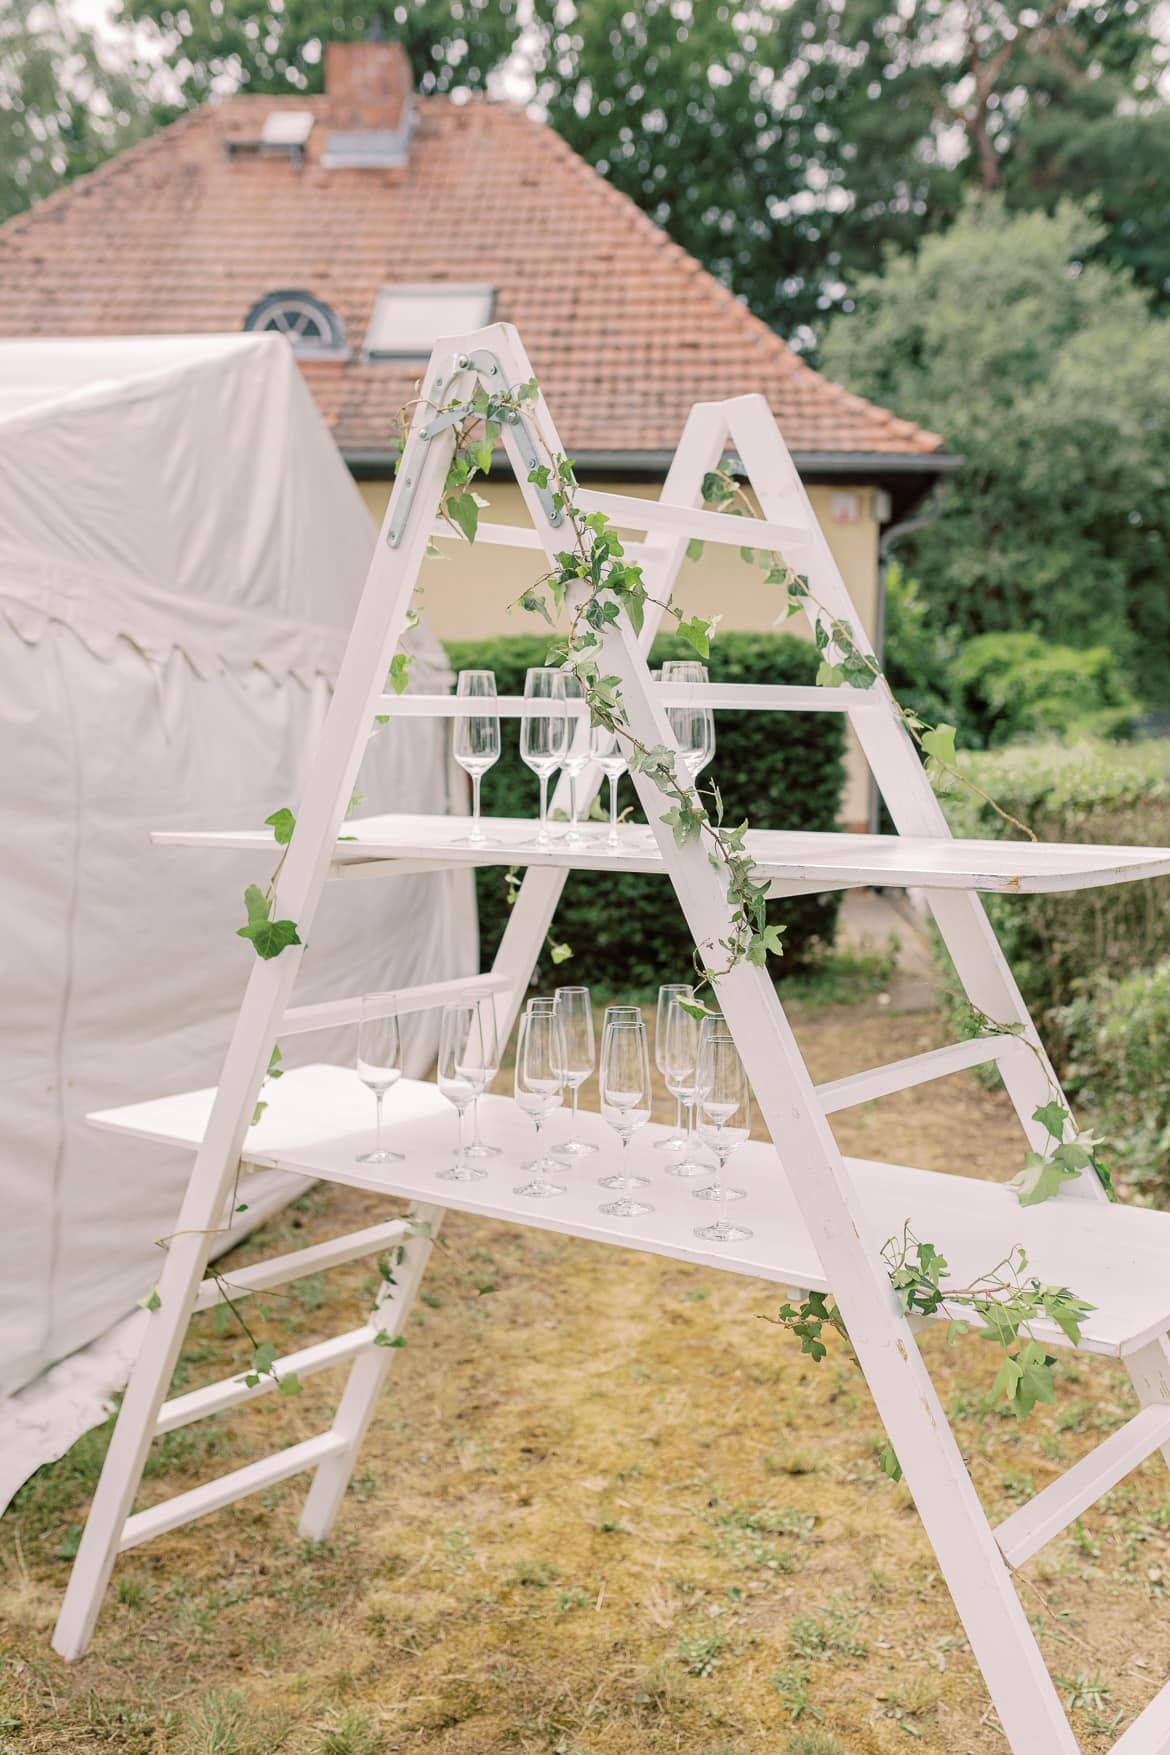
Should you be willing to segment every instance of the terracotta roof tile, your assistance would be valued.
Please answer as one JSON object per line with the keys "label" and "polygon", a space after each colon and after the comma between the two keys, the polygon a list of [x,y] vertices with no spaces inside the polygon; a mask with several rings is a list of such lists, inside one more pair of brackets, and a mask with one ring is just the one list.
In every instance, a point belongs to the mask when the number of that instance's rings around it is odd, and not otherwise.
{"label": "terracotta roof tile", "polygon": [[[930,455],[941,439],[841,389],[820,376],[550,130],[514,107],[487,100],[419,99],[407,166],[400,169],[326,169],[321,162],[327,128],[348,116],[330,96],[283,98],[248,96],[201,108],[0,228],[0,335],[29,336],[237,331],[255,301],[274,289],[301,288],[324,300],[343,319],[353,358],[305,363],[305,376],[340,446],[349,453],[386,451],[421,366],[367,362],[359,354],[378,288],[395,283],[472,282],[497,288],[495,315],[518,326],[568,447],[574,453],[670,451],[693,401],[761,390],[768,396],[792,451]],[[316,119],[303,162],[226,152],[225,140],[257,137],[265,115],[280,107],[312,110]]]}

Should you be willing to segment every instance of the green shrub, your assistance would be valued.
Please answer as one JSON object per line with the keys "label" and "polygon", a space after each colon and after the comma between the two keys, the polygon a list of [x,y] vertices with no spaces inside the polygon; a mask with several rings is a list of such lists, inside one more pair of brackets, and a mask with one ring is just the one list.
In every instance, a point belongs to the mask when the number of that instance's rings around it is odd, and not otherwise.
{"label": "green shrub", "polygon": [[1091,1107],[1110,1148],[1116,1153],[1127,1184],[1139,1195],[1164,1204],[1170,1192],[1170,958],[1150,970],[1117,978],[1104,975],[1087,983],[1058,1016],[1068,1048],[1066,1074],[1071,1090]]}
{"label": "green shrub", "polygon": [[[716,757],[700,781],[718,780],[731,822],[748,817],[754,826],[805,830],[832,829],[836,824],[843,781],[843,727],[838,714],[721,713],[716,715]],[[555,919],[552,937],[573,947],[573,963],[561,966],[560,977],[610,990],[642,991],[691,968],[691,938],[667,880],[634,873],[570,873]],[[726,633],[715,642],[709,667],[713,681],[809,685],[814,679],[817,661],[810,643],[786,634]],[[492,668],[500,694],[522,694],[526,668],[543,663],[548,641],[540,636],[510,636],[487,641],[447,643],[452,668]],[[771,918],[786,923],[784,970],[806,966],[832,941],[840,897],[829,894],[785,899],[770,906]],[[504,746],[501,759],[484,779],[484,811],[501,816],[534,816],[537,808],[537,781],[518,756],[518,722],[503,720]],[[507,920],[506,886],[498,868],[477,873],[482,963],[490,964]],[[655,643],[651,662],[695,655],[683,642],[664,636]],[[621,781],[619,809],[637,804],[628,775]]]}
{"label": "green shrub", "polygon": [[955,719],[965,741],[979,748],[990,748],[1023,738],[1117,736],[1131,730],[1139,707],[1125,686],[1114,652],[1102,645],[1081,649],[1053,643],[1034,631],[985,633],[965,641],[952,659],[949,679]]}
{"label": "green shrub", "polygon": [[[1062,1014],[1085,984],[1104,970],[1116,977],[1151,967],[1170,954],[1170,882],[1170,878],[1058,894],[985,897],[987,909],[1009,962],[1059,1064],[1070,1050],[1063,1033]],[[1170,741],[1160,740],[1128,745],[1019,746],[982,755],[963,754],[960,766],[980,786],[1044,840],[1170,846]],[[942,799],[956,835],[995,837],[1011,833],[990,808],[957,784]]]}

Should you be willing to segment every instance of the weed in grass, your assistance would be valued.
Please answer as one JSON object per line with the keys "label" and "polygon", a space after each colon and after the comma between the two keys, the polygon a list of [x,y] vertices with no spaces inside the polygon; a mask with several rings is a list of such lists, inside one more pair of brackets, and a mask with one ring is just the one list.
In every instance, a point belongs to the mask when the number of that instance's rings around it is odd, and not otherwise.
{"label": "weed in grass", "polygon": [[1034,1481],[1030,1474],[1018,1472],[1004,1474],[1000,1480],[1000,1488],[1007,1497],[1021,1503],[1031,1499],[1036,1491]]}
{"label": "weed in grass", "polygon": [[228,1691],[213,1691],[187,1709],[181,1728],[177,1748],[181,1755],[250,1755],[253,1747],[248,1718],[241,1695]]}
{"label": "weed in grass", "polygon": [[556,1566],[545,1562],[530,1560],[520,1560],[514,1564],[512,1575],[514,1582],[522,1586],[544,1588],[557,1580],[560,1575]]}
{"label": "weed in grass", "polygon": [[689,1633],[681,1636],[675,1648],[675,1655],[689,1673],[701,1677],[709,1677],[716,1667],[723,1652],[727,1650],[729,1642],[717,1629],[710,1626],[699,1625]]}
{"label": "weed in grass", "polygon": [[779,1451],[763,1459],[763,1467],[770,1473],[796,1477],[805,1476],[827,1472],[830,1465],[825,1451],[812,1447],[793,1446]]}
{"label": "weed in grass", "polygon": [[710,1289],[704,1286],[686,1290],[681,1296],[681,1302],[691,1304],[705,1301],[710,1298]]}
{"label": "weed in grass", "polygon": [[785,1746],[783,1755],[847,1755],[845,1748],[836,1738],[819,1732],[805,1732]]}
{"label": "weed in grass", "polygon": [[441,1542],[450,1570],[458,1574],[464,1574],[472,1557],[471,1543],[465,1530],[461,1526],[457,1526],[441,1534]]}
{"label": "weed in grass", "polygon": [[929,1678],[910,1676],[877,1698],[882,1706],[877,1716],[890,1718],[909,1736],[919,1738],[923,1734],[917,1721],[928,1718],[937,1708],[939,1693],[937,1685]]}
{"label": "weed in grass", "polygon": [[806,1715],[818,1720],[822,1715],[813,1705],[809,1697],[810,1670],[804,1665],[793,1665],[779,1671],[770,1678],[785,1711],[795,1723]]}
{"label": "weed in grass", "polygon": [[557,1613],[562,1614],[588,1606],[593,1599],[589,1594],[575,1587],[558,1590],[555,1599],[555,1606]]}
{"label": "weed in grass", "polygon": [[[634,1703],[643,1713],[651,1712],[668,1719],[676,1717],[692,1698],[692,1685],[686,1675],[681,1675],[676,1667],[668,1662],[662,1662],[646,1667],[635,1676],[631,1690]],[[694,1670],[688,1665],[691,1674],[707,1674],[710,1672]]]}
{"label": "weed in grass", "polygon": [[319,1739],[312,1755],[381,1755],[382,1748],[381,1733],[371,1716],[355,1709],[350,1709],[334,1715],[315,1728]]}
{"label": "weed in grass", "polygon": [[139,1579],[127,1576],[121,1576],[117,1581],[116,1589],[117,1599],[121,1604],[132,1608],[140,1606],[145,1597],[145,1584]]}
{"label": "weed in grass", "polygon": [[838,1655],[860,1657],[866,1654],[866,1644],[858,1635],[854,1618],[843,1607],[831,1604],[824,1608],[820,1618],[810,1614],[801,1614],[795,1617],[789,1630],[789,1643],[794,1656],[806,1660],[816,1660]]}

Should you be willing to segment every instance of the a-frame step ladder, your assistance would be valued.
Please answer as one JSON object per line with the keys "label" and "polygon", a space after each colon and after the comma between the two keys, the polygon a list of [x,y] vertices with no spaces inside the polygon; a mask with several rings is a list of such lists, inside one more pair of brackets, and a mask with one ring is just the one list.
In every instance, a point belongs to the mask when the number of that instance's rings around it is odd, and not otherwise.
{"label": "a-frame step ladder", "polygon": [[[1077,1744],[1012,1583],[1011,1571],[1155,1449],[1170,1453],[1170,1215],[1112,1207],[1088,1173],[1045,1206],[1024,1211],[1004,1187],[841,1156],[826,1117],[847,1106],[982,1062],[996,1061],[1030,1144],[1045,1144],[1032,1112],[1058,1088],[976,894],[981,890],[1068,889],[1170,872],[1170,851],[954,841],[883,682],[867,690],[705,687],[686,697],[722,708],[842,711],[855,730],[899,833],[886,837],[755,832],[748,847],[777,895],[876,882],[923,889],[966,993],[1004,1032],[815,1087],[767,973],[744,962],[718,984],[718,996],[739,1045],[773,1143],[747,1145],[736,1159],[753,1217],[750,1244],[699,1243],[684,1184],[656,1192],[652,1218],[604,1220],[595,1189],[577,1177],[562,1200],[527,1204],[511,1196],[515,1156],[529,1141],[511,1102],[489,1096],[486,1112],[509,1169],[474,1185],[435,1182],[450,1139],[449,1113],[431,1086],[404,1080],[394,1095],[392,1136],[406,1162],[374,1170],[354,1164],[355,1139],[368,1129],[368,1096],[346,1070],[313,1066],[284,1076],[259,1127],[248,1125],[274,1040],[358,1018],[358,998],[292,1007],[300,948],[253,966],[218,1088],[98,1116],[100,1124],[192,1148],[194,1167],[158,1287],[159,1299],[121,1409],[56,1630],[55,1649],[69,1659],[85,1651],[117,1553],[275,1481],[311,1474],[300,1530],[311,1539],[329,1534],[393,1351],[376,1343],[399,1329],[425,1267],[432,1239],[398,1219],[233,1275],[235,1297],[401,1243],[406,1263],[367,1324],[279,1363],[302,1374],[351,1360],[347,1384],[329,1430],[147,1511],[131,1514],[147,1451],[154,1435],[271,1389],[236,1379],[163,1402],[190,1315],[221,1296],[203,1272],[241,1158],[407,1197],[433,1228],[449,1205],[833,1293],[1015,1755],[1074,1755]],[[454,444],[453,425],[432,418],[452,397],[527,383],[532,370],[513,329],[499,325],[439,345],[430,365],[279,886],[277,913],[298,922],[306,939],[325,882],[495,861],[528,866],[493,972],[454,986],[493,996],[502,1032],[512,1027],[569,869],[585,866],[668,874],[700,947],[726,934],[724,881],[698,846],[676,847],[652,784],[633,776],[650,826],[623,828],[621,851],[532,845],[532,824],[493,821],[493,848],[469,852],[448,819],[386,817],[342,824],[375,714],[462,711],[457,702],[382,693],[427,546],[433,535]],[[1096,1306],[1080,1344],[1125,1361],[1143,1411],[996,1531],[989,1525],[879,1254],[882,1243],[907,1220],[944,1249],[959,1277],[1023,1242],[1040,1277],[1072,1286]],[[651,599],[667,600],[691,538],[780,550],[808,580],[816,603],[865,641],[839,573],[763,398],[750,396],[693,409],[659,502],[578,489],[576,504],[642,536],[626,552],[641,563]],[[560,442],[540,396],[500,436],[533,522],[531,531],[486,526],[478,539],[555,552],[564,545],[563,518],[529,473]],[[646,655],[657,624],[652,614],[637,640],[623,617],[605,633],[604,670],[620,677],[627,723],[646,744],[672,744],[664,703],[680,695],[650,681]],[[701,480],[733,447],[764,511],[757,521],[702,509]],[[1114,1746],[1120,1755],[1170,1751],[1170,1692],[1163,1691]],[[198,846],[273,848],[264,833],[168,836]],[[452,983],[397,995],[399,1010],[444,1003]]]}

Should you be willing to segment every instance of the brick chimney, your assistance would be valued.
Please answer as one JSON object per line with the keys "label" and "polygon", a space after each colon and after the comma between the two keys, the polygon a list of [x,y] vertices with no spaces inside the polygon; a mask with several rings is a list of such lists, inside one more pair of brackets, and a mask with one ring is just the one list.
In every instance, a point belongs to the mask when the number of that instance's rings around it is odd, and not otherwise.
{"label": "brick chimney", "polygon": [[399,132],[408,118],[413,86],[411,66],[406,51],[400,43],[381,41],[328,42],[325,47],[325,92],[330,101],[330,121],[341,129]]}

